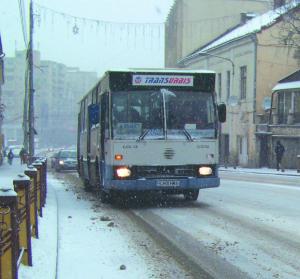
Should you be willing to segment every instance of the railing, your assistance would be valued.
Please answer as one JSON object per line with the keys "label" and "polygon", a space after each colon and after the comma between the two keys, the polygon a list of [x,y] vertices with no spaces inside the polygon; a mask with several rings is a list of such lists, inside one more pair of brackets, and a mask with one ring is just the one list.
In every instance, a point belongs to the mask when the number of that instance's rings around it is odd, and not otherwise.
{"label": "railing", "polygon": [[33,166],[29,166],[24,172],[24,174],[19,174],[13,181],[14,190],[10,187],[0,189],[0,279],[18,279],[18,269],[21,263],[25,265],[32,266],[32,258],[31,237],[38,238],[38,215],[42,218],[42,207],[45,206],[47,190],[47,159],[40,159],[33,162]]}

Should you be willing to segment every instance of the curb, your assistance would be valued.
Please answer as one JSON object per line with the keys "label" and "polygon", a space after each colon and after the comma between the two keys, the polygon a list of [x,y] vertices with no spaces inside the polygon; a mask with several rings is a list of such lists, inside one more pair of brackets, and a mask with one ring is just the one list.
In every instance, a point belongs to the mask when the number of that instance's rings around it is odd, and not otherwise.
{"label": "curb", "polygon": [[154,213],[147,211],[141,212],[129,211],[127,214],[132,216],[134,221],[143,227],[148,234],[176,260],[184,266],[195,278],[210,279],[220,279],[225,278],[238,279],[242,278],[246,279],[250,279],[249,275],[218,256],[207,250],[208,249],[185,232],[171,224]]}

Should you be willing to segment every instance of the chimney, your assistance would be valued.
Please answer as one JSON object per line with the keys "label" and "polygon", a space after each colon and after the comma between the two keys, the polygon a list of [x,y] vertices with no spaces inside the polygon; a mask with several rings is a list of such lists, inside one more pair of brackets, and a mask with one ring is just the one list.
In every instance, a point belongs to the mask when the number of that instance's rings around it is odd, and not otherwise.
{"label": "chimney", "polygon": [[284,0],[274,0],[274,9],[278,8],[286,4],[286,1]]}
{"label": "chimney", "polygon": [[241,24],[244,24],[249,20],[257,16],[255,13],[250,13],[250,12],[248,13],[241,13],[240,15],[241,21],[240,19]]}

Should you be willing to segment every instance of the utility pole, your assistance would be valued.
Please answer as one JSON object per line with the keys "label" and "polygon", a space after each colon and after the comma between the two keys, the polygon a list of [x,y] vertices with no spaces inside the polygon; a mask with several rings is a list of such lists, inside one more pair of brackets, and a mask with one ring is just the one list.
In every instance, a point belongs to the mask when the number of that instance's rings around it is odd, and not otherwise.
{"label": "utility pole", "polygon": [[28,139],[29,149],[29,156],[32,157],[34,156],[34,137],[35,133],[34,124],[34,98],[33,77],[33,29],[34,25],[33,18],[33,4],[32,0],[30,0],[30,9],[29,14],[30,12],[29,27],[29,44],[28,55],[28,59],[29,89],[29,94],[28,115],[28,122],[29,120],[28,127],[28,135],[29,141]]}
{"label": "utility pole", "polygon": [[[25,93],[24,97],[23,116],[23,132],[24,136],[23,145],[26,150],[29,151],[29,138],[28,119],[28,81],[28,62],[25,74]],[[28,49],[27,51],[27,60],[28,58]]]}

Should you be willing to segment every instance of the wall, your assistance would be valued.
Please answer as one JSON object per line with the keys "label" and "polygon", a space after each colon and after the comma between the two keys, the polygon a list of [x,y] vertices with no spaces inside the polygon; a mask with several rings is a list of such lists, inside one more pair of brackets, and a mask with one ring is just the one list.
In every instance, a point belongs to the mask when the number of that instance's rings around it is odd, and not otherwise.
{"label": "wall", "polygon": [[[223,59],[215,57],[199,57],[187,66],[193,69],[207,69],[215,71],[217,75],[221,72],[222,82],[222,86],[221,99],[219,96],[218,88],[216,88],[218,101],[227,103],[227,119],[226,123],[222,124],[222,134],[229,134],[229,150],[230,154],[229,163],[232,164],[238,163],[243,166],[250,166],[254,165],[255,158],[255,126],[253,121],[254,115],[254,110],[253,108],[255,100],[255,42],[252,37],[249,36],[238,41],[220,47],[216,50],[209,52],[212,54],[231,59],[234,64],[234,76],[232,76],[232,71],[233,71],[231,63]],[[247,66],[247,85],[246,90],[247,94],[245,100],[240,100],[240,66]],[[226,72],[230,70],[231,76],[231,85],[230,96],[236,96],[237,103],[229,106],[226,94]],[[237,140],[239,136],[243,139],[243,145],[244,153],[238,156],[239,150],[239,146]],[[215,84],[218,85],[218,78]]]}
{"label": "wall", "polygon": [[299,62],[294,57],[295,49],[279,44],[279,34],[281,27],[282,23],[279,22],[271,27],[262,31],[262,32],[257,34],[258,45],[257,50],[257,108],[256,106],[257,113],[264,113],[262,106],[264,97],[270,97],[272,92],[272,88],[276,85],[279,80],[288,75],[294,72],[299,69]]}
{"label": "wall", "polygon": [[260,14],[268,10],[272,5],[270,1],[230,0],[212,0],[208,1],[190,0],[177,0],[170,12],[166,23],[165,42],[165,63],[166,67],[172,67],[176,66],[176,62],[200,47],[206,44],[226,31],[240,23],[241,13],[253,12]]}
{"label": "wall", "polygon": [[[299,60],[294,58],[295,49],[281,44],[279,42],[282,23],[279,22],[257,34],[258,45],[257,50],[257,87],[256,114],[269,114],[264,109],[262,105],[265,97],[271,97],[272,90],[278,81],[299,69]],[[276,167],[276,162],[274,154],[274,145],[276,140],[280,139],[288,149],[284,157],[283,162],[285,168],[296,168],[296,159],[295,154],[298,154],[300,144],[299,139],[299,128],[295,127],[289,127],[286,125],[283,127],[279,127],[271,126],[270,131],[273,135],[268,137],[268,157],[269,167]],[[256,157],[257,164],[259,164],[259,151]],[[298,138],[293,137],[298,133]],[[261,142],[258,137],[258,142]]]}

